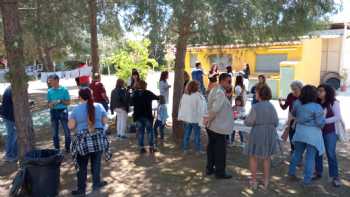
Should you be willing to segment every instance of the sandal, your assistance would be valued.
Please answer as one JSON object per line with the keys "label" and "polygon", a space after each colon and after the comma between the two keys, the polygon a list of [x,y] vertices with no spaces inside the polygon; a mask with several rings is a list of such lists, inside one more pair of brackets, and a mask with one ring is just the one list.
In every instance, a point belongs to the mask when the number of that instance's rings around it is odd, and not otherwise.
{"label": "sandal", "polygon": [[269,184],[269,180],[264,180],[264,184],[263,188],[264,190],[268,190]]}
{"label": "sandal", "polygon": [[255,181],[249,180],[249,185],[252,190],[256,190],[258,186],[257,182]]}

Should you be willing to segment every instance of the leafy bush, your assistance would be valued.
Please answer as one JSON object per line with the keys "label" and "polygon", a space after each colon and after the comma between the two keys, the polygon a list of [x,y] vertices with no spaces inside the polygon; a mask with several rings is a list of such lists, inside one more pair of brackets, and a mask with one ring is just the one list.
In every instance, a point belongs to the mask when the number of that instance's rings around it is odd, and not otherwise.
{"label": "leafy bush", "polygon": [[105,64],[110,65],[114,65],[117,72],[116,73],[119,78],[126,80],[131,76],[131,72],[134,67],[140,72],[141,78],[145,78],[149,69],[154,69],[159,67],[158,63],[153,59],[149,58],[149,53],[148,48],[151,42],[147,39],[145,39],[140,41],[128,40],[123,43],[121,48],[120,48],[110,57],[106,58]]}

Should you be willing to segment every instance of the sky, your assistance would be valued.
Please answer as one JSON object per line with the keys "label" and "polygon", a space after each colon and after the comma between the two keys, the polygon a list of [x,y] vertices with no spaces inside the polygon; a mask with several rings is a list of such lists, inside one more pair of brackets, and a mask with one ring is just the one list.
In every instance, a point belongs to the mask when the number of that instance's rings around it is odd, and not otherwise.
{"label": "sky", "polygon": [[331,21],[338,22],[343,22],[345,21],[350,22],[350,0],[336,0],[337,3],[342,3],[343,7],[343,10],[335,15],[331,17]]}

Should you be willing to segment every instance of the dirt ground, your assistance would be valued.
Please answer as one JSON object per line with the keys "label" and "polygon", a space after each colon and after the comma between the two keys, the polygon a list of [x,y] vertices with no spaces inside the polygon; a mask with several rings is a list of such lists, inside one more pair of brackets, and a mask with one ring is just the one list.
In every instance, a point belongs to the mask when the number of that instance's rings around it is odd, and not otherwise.
{"label": "dirt ground", "polygon": [[[321,181],[316,182],[315,186],[310,188],[303,188],[297,183],[288,182],[286,176],[288,164],[288,158],[287,147],[285,144],[285,154],[274,158],[271,176],[271,185],[268,191],[260,189],[253,191],[249,189],[247,179],[249,175],[248,164],[248,158],[242,154],[241,147],[228,147],[227,170],[233,174],[235,178],[228,180],[217,180],[213,177],[209,177],[205,176],[204,172],[206,161],[206,155],[197,155],[191,152],[186,155],[182,154],[179,148],[174,144],[169,131],[167,131],[167,137],[164,144],[160,146],[159,151],[154,155],[147,154],[139,156],[136,141],[135,134],[131,134],[128,140],[122,141],[113,140],[111,145],[113,154],[112,160],[107,162],[103,161],[103,177],[109,184],[99,192],[91,192],[91,178],[89,173],[88,196],[106,196],[139,197],[155,196],[164,197],[205,196],[211,197],[246,196],[296,196],[309,197],[336,196],[343,197],[350,196],[350,146],[341,145],[338,149],[338,157],[341,177],[343,186],[339,188],[333,188],[327,181],[327,172],[325,172],[324,177]],[[61,179],[60,196],[70,196],[70,191],[76,188],[76,171],[73,165],[70,155],[66,155],[61,167]],[[0,193],[6,196],[10,188],[11,183],[17,169],[17,165],[7,163],[0,161]],[[41,128],[37,135],[38,142],[37,145],[41,148],[47,148],[52,146],[50,133],[48,128]],[[207,136],[203,136],[204,144]],[[301,174],[302,169],[298,170]]]}

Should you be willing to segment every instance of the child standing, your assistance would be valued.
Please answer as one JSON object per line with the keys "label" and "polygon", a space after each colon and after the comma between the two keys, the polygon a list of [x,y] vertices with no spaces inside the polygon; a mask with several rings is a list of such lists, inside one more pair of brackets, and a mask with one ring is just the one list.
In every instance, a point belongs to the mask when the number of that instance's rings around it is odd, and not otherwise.
{"label": "child standing", "polygon": [[[245,113],[244,98],[241,96],[237,96],[235,99],[235,104],[232,109],[233,111],[233,116],[235,120],[238,119],[243,119],[245,117]],[[239,131],[240,140],[242,148],[243,146],[244,148],[244,141],[243,132],[241,131]],[[236,131],[234,130],[232,134],[232,139],[231,143],[233,143],[235,141],[235,137]]]}
{"label": "child standing", "polygon": [[166,104],[166,100],[164,96],[160,96],[159,105],[158,104],[157,114],[157,118],[154,125],[155,139],[155,143],[157,146],[158,138],[158,129],[159,127],[160,139],[162,142],[164,139],[164,130],[168,116]]}

